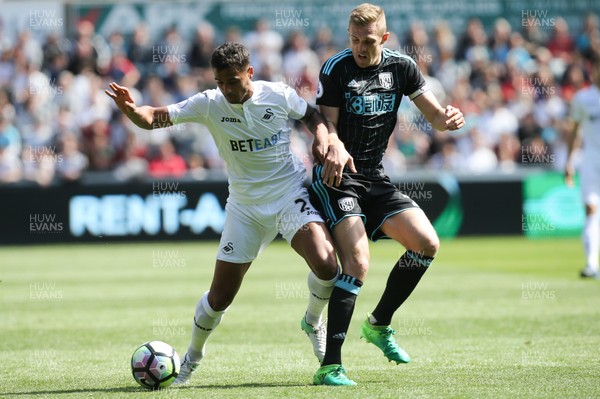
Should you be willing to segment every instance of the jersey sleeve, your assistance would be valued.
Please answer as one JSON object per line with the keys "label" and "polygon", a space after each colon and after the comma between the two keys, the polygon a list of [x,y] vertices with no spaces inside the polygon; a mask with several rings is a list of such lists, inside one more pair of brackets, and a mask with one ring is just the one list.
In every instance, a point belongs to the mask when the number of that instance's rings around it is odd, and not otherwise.
{"label": "jersey sleeve", "polygon": [[571,103],[570,116],[572,120],[578,123],[582,123],[586,118],[586,111],[579,96],[575,95]]}
{"label": "jersey sleeve", "polygon": [[288,110],[288,116],[293,119],[299,120],[305,116],[307,109],[307,104],[305,100],[297,94],[297,92],[291,87],[285,84],[284,89],[284,94]]}
{"label": "jersey sleeve", "polygon": [[408,58],[406,64],[405,81],[406,83],[404,91],[402,94],[406,96],[411,100],[412,100],[422,94],[429,89],[423,76],[416,63],[412,59]]}
{"label": "jersey sleeve", "polygon": [[173,124],[176,124],[188,122],[203,122],[209,112],[210,102],[207,92],[201,92],[185,100],[175,104],[172,104],[167,107],[170,119]]}
{"label": "jersey sleeve", "polygon": [[344,97],[339,84],[335,78],[331,75],[337,73],[335,68],[328,73],[324,73],[325,63],[321,70],[319,80],[316,97],[316,104],[321,105],[340,108],[344,105],[342,104]]}

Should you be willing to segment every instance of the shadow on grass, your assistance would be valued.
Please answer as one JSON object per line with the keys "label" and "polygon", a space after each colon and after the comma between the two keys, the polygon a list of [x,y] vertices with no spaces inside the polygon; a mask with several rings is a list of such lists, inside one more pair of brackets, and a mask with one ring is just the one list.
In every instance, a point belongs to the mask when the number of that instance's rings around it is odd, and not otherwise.
{"label": "shadow on grass", "polygon": [[[21,396],[26,397],[41,395],[74,394],[80,393],[84,394],[99,393],[140,393],[147,392],[149,395],[155,391],[150,390],[146,390],[140,387],[133,387],[97,388],[82,389],[60,390],[29,391],[27,392],[4,392],[2,395],[17,397]],[[175,388],[168,388],[156,392],[201,389],[223,389],[246,388],[258,388],[281,387],[304,387],[308,384],[294,383],[246,383],[242,384],[220,385],[188,385]]]}

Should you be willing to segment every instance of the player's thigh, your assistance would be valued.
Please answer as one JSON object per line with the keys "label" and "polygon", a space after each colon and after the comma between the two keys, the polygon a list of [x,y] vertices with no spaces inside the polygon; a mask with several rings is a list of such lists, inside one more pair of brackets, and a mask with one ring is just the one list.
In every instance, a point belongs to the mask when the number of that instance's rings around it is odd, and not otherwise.
{"label": "player's thigh", "polygon": [[217,259],[210,289],[208,296],[208,300],[211,307],[217,311],[223,310],[229,306],[235,297],[242,283],[243,279],[252,262],[240,263],[232,263]]}
{"label": "player's thigh", "polygon": [[297,253],[304,258],[311,269],[320,279],[329,279],[334,278],[337,272],[337,262],[331,237],[320,214],[311,204],[307,190],[303,187],[298,187],[295,191],[281,200],[276,223],[277,230],[290,244]]}
{"label": "player's thigh", "polygon": [[417,207],[404,210],[389,217],[385,220],[381,227],[382,232],[387,236],[399,242],[408,250],[414,251],[426,256],[435,256],[439,246],[439,239],[436,232],[431,223],[423,211]]}
{"label": "player's thigh", "polygon": [[321,177],[322,165],[316,165],[313,169],[313,182],[309,188],[310,198],[315,207],[317,208],[325,220],[327,225],[332,229],[338,223],[342,220],[349,217],[358,216],[365,218],[359,202],[359,193],[365,190],[361,183],[345,173],[339,187],[333,187],[325,185]]}
{"label": "player's thigh", "polygon": [[356,216],[349,216],[336,223],[332,233],[335,247],[339,256],[343,273],[350,275],[364,281],[368,271],[370,259],[369,242],[362,217]]}
{"label": "player's thigh", "polygon": [[303,257],[311,269],[320,279],[329,280],[333,279],[336,275],[338,270],[337,260],[332,238],[324,222],[309,222],[301,227],[296,233],[291,241],[291,246],[299,255]]}
{"label": "player's thigh", "polygon": [[252,205],[240,204],[230,201],[226,204],[226,218],[223,231],[221,237],[217,255],[217,259],[222,261],[239,264],[251,262],[255,259],[264,247],[273,240],[277,232],[261,224],[259,220],[261,216],[257,209],[257,206]]}

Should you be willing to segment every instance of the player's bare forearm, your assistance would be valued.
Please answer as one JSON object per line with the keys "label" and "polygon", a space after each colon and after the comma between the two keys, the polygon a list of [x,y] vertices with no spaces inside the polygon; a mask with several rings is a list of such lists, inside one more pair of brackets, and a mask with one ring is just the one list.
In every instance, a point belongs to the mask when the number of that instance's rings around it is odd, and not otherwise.
{"label": "player's bare forearm", "polygon": [[465,125],[464,117],[462,113],[459,109],[449,105],[444,108],[441,106],[435,97],[429,90],[420,95],[413,100],[415,104],[431,124],[433,128],[440,131],[451,130],[455,130],[459,129]]}
{"label": "player's bare forearm", "polygon": [[162,107],[140,106],[124,111],[125,115],[136,125],[141,128],[148,130],[172,126],[166,107]]}
{"label": "player's bare forearm", "polygon": [[308,104],[305,115],[301,120],[315,136],[312,148],[314,158],[320,163],[324,161],[327,150],[329,132],[327,128],[326,122],[322,115],[314,108]]}
{"label": "player's bare forearm", "polygon": [[146,106],[141,106],[139,107],[135,106],[134,108],[127,110],[124,114],[136,125],[141,128],[149,130],[153,129],[153,113],[152,107]]}
{"label": "player's bare forearm", "polygon": [[352,157],[345,148],[344,143],[338,138],[336,126],[339,116],[339,108],[326,106],[321,105],[319,109],[322,114],[328,128],[328,134],[326,144],[325,153],[322,162],[323,166],[322,177],[325,184],[329,186],[339,186],[341,182],[344,167],[348,167],[351,172],[356,172]]}
{"label": "player's bare forearm", "polygon": [[570,129],[570,134],[568,135],[567,142],[567,164],[570,164],[572,161],[572,155],[577,145],[579,129],[579,123],[573,122],[573,123]]}
{"label": "player's bare forearm", "polygon": [[130,92],[126,87],[120,86],[113,82],[109,86],[112,91],[105,90],[105,92],[115,103],[120,110],[136,125],[141,128],[149,130],[156,128],[167,127],[172,125],[168,112],[167,107],[136,106]]}
{"label": "player's bare forearm", "polygon": [[315,136],[315,138],[319,138],[321,140],[326,140],[329,133],[326,123],[326,121],[320,113],[316,109],[309,105],[307,108],[305,116],[301,120]]}

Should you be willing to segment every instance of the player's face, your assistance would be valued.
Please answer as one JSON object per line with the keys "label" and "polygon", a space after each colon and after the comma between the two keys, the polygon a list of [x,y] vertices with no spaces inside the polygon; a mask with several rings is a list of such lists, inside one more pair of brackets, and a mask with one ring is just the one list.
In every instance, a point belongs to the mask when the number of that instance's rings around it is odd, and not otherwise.
{"label": "player's face", "polygon": [[381,60],[382,47],[389,35],[388,31],[382,34],[379,30],[376,23],[374,22],[364,26],[359,26],[354,24],[350,24],[348,30],[353,57],[357,65],[362,68],[374,66],[379,64]]}
{"label": "player's face", "polygon": [[220,70],[214,69],[214,72],[217,85],[229,103],[240,104],[244,102],[252,96],[252,85],[251,80],[253,73],[253,69],[250,65],[246,71],[238,71],[233,68],[228,68]]}

